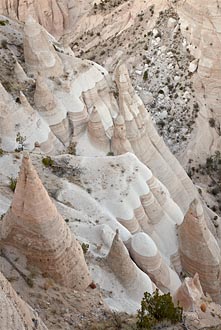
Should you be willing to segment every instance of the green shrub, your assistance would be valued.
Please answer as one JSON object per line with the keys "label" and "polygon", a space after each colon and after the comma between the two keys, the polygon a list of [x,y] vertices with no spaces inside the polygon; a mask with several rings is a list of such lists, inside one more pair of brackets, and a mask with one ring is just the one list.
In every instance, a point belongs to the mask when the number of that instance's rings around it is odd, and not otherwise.
{"label": "green shrub", "polygon": [[209,118],[209,123],[210,127],[215,127],[216,123],[214,118]]}
{"label": "green shrub", "polygon": [[16,137],[16,141],[18,144],[18,149],[17,147],[16,151],[20,151],[24,150],[25,140],[26,142],[26,136],[23,136],[19,133],[21,132],[18,132]]}
{"label": "green shrub", "polygon": [[76,149],[77,143],[75,142],[71,142],[68,147],[67,149],[67,153],[69,154],[76,155]]}
{"label": "green shrub", "polygon": [[158,289],[152,294],[145,292],[144,297],[141,302],[141,307],[138,311],[137,318],[137,325],[138,329],[143,329],[150,330],[154,326],[159,323],[165,321],[169,322],[173,324],[180,322],[182,319],[182,311],[183,311],[181,307],[175,307],[170,294],[166,294],[160,295]]}
{"label": "green shrub", "polygon": [[26,280],[27,285],[32,288],[34,285],[33,279],[32,279],[29,277],[27,277]]}
{"label": "green shrub", "polygon": [[82,242],[81,246],[84,254],[86,254],[89,248],[89,244],[83,243]]}
{"label": "green shrub", "polygon": [[1,48],[2,48],[6,49],[8,44],[7,40],[6,39],[2,39],[1,44]]}
{"label": "green shrub", "polygon": [[143,80],[146,81],[147,81],[148,77],[148,73],[147,70],[146,70],[143,75]]}
{"label": "green shrub", "polygon": [[17,181],[17,179],[13,177],[9,177],[10,183],[9,181],[9,186],[12,191],[14,192],[16,187]]}
{"label": "green shrub", "polygon": [[4,26],[10,22],[7,20],[0,20],[0,26]]}
{"label": "green shrub", "polygon": [[107,154],[107,156],[114,156],[114,153],[111,151],[110,150]]}
{"label": "green shrub", "polygon": [[3,156],[4,152],[3,149],[0,148],[0,157]]}
{"label": "green shrub", "polygon": [[46,157],[42,159],[42,164],[43,162],[44,166],[49,167],[53,166],[54,162],[51,158],[50,156],[46,156]]}

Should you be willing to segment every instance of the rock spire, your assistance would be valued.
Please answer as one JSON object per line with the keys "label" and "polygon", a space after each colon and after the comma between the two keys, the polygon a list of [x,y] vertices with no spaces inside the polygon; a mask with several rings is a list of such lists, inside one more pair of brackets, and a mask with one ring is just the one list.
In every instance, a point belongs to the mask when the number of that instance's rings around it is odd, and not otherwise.
{"label": "rock spire", "polygon": [[39,267],[44,274],[52,278],[59,283],[65,286],[74,288],[77,290],[83,290],[90,284],[91,280],[84,258],[83,252],[80,245],[72,235],[69,228],[57,210],[54,204],[50,198],[30,160],[29,155],[24,155],[19,175],[13,200],[10,208],[3,219],[1,231],[1,243],[7,245],[15,247],[26,256],[29,262]]}
{"label": "rock spire", "polygon": [[119,279],[121,283],[125,288],[130,295],[135,299],[133,300],[138,300],[142,298],[144,292],[147,291],[151,293],[155,290],[155,285],[151,281],[149,277],[138,268],[132,260],[125,246],[121,240],[119,236],[119,231],[117,230],[114,238],[112,244],[111,248],[107,257],[108,264],[112,270]]}
{"label": "rock spire", "polygon": [[216,303],[221,301],[220,282],[220,249],[217,242],[207,226],[204,217],[202,207],[198,201],[194,200],[191,204],[183,222],[178,229],[179,245],[180,254],[182,266],[184,271],[193,276],[197,271],[198,273],[202,287],[205,293],[209,293]]}

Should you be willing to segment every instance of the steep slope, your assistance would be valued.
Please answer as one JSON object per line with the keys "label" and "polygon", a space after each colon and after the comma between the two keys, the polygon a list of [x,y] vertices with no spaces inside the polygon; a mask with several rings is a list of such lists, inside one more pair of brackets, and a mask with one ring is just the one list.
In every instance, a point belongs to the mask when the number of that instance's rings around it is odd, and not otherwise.
{"label": "steep slope", "polygon": [[[74,24],[84,7],[80,1],[72,0],[64,0],[60,1],[48,0],[37,0],[31,1],[17,0],[13,1],[5,0],[0,0],[0,14],[4,15],[9,16],[14,19],[18,19],[20,21],[24,23],[28,15],[32,15],[37,22],[38,22],[48,30],[48,32],[58,38],[62,36],[65,32],[69,30],[71,25],[73,29]],[[84,6],[88,8],[88,5]]]}

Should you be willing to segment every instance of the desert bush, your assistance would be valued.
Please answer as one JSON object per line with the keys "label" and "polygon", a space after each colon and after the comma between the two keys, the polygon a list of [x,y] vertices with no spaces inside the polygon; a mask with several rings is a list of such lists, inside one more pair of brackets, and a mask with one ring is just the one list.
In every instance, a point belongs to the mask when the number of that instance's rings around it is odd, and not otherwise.
{"label": "desert bush", "polygon": [[77,143],[75,142],[71,142],[68,147],[67,149],[67,153],[69,154],[76,155],[76,149]]}
{"label": "desert bush", "polygon": [[18,149],[17,147],[16,151],[22,151],[24,148],[25,143],[26,139],[26,136],[23,136],[19,133],[21,132],[18,132],[16,137],[16,141],[18,144]]}
{"label": "desert bush", "polygon": [[81,246],[84,254],[86,254],[89,248],[89,244],[83,243],[82,242]]}
{"label": "desert bush", "polygon": [[14,192],[16,187],[17,181],[17,179],[13,177],[9,177],[9,185],[10,189]]}
{"label": "desert bush", "polygon": [[111,151],[110,150],[107,154],[107,156],[114,156],[114,153]]}
{"label": "desert bush", "polygon": [[143,75],[143,80],[146,81],[147,81],[148,77],[148,73],[147,70],[146,70]]}
{"label": "desert bush", "polygon": [[7,22],[3,20],[0,20],[0,26],[5,26]]}
{"label": "desert bush", "polygon": [[1,47],[5,49],[7,48],[8,43],[6,39],[2,39],[1,43]]}
{"label": "desert bush", "polygon": [[137,318],[137,322],[136,324],[138,329],[143,329],[150,330],[154,326],[161,322],[166,321],[172,324],[176,324],[182,320],[182,313],[183,311],[181,307],[175,307],[171,297],[170,293],[161,295],[160,296],[158,288],[152,295],[145,291],[144,296],[141,302],[141,307],[138,311]]}
{"label": "desert bush", "polygon": [[42,164],[43,162],[44,166],[49,167],[53,166],[54,162],[51,158],[50,156],[46,156],[46,157],[42,159]]}
{"label": "desert bush", "polygon": [[215,123],[216,125],[215,120],[214,118],[213,118],[209,118],[209,123],[210,127],[215,127]]}

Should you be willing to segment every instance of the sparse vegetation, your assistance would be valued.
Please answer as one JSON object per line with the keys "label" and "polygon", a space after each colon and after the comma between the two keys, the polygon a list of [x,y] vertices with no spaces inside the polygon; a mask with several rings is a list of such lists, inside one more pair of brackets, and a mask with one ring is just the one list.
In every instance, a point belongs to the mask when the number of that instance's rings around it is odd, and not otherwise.
{"label": "sparse vegetation", "polygon": [[77,143],[75,142],[71,142],[68,147],[67,149],[67,153],[72,155],[76,155],[76,149]]}
{"label": "sparse vegetation", "polygon": [[170,294],[166,294],[160,295],[158,289],[152,294],[145,292],[144,297],[141,302],[141,307],[138,311],[137,318],[137,325],[138,329],[142,329],[151,330],[153,326],[154,326],[161,322],[166,321],[172,324],[176,324],[182,320],[182,313],[183,311],[181,307],[175,307]]}
{"label": "sparse vegetation", "polygon": [[1,44],[1,48],[7,49],[7,47],[8,43],[6,39],[2,39]]}
{"label": "sparse vegetation", "polygon": [[214,129],[215,125],[215,119],[213,118],[209,118],[209,123],[211,128],[212,126]]}
{"label": "sparse vegetation", "polygon": [[0,148],[0,157],[4,155],[4,153],[3,149]]}
{"label": "sparse vegetation", "polygon": [[107,156],[114,156],[114,153],[111,151],[110,150],[107,154]]}
{"label": "sparse vegetation", "polygon": [[7,20],[0,20],[0,26],[4,26],[10,22]]}
{"label": "sparse vegetation", "polygon": [[34,285],[33,279],[31,277],[27,277],[26,280],[27,285],[32,288]]}
{"label": "sparse vegetation", "polygon": [[52,167],[54,163],[54,162],[50,156],[47,156],[42,159],[42,164],[43,162],[44,166],[48,167]]}
{"label": "sparse vegetation", "polygon": [[83,243],[81,245],[84,255],[85,254],[87,253],[89,248],[89,244]]}
{"label": "sparse vegetation", "polygon": [[17,180],[17,179],[13,177],[9,177],[9,185],[10,189],[14,192],[16,188]]}
{"label": "sparse vegetation", "polygon": [[17,147],[16,151],[23,151],[24,149],[26,138],[26,136],[23,136],[19,133],[21,132],[18,132],[16,138],[16,142],[18,143],[18,147]]}
{"label": "sparse vegetation", "polygon": [[92,189],[90,188],[88,188],[86,189],[89,194],[93,193],[92,192]]}
{"label": "sparse vegetation", "polygon": [[146,81],[147,81],[148,77],[148,73],[147,70],[146,70],[143,75],[143,80]]}

